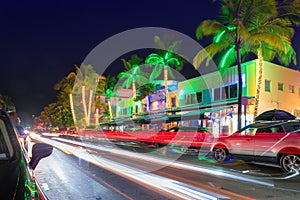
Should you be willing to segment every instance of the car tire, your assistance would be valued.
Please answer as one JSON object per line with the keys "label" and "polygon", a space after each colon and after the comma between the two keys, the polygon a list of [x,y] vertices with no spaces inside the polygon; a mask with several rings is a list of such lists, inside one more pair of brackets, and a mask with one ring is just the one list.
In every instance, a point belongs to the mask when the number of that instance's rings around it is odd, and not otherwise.
{"label": "car tire", "polygon": [[280,161],[280,165],[282,169],[286,172],[296,172],[294,171],[300,172],[300,155],[292,154],[285,154],[281,157]]}
{"label": "car tire", "polygon": [[229,156],[228,151],[226,148],[214,148],[213,152],[213,156],[216,161],[221,162],[225,161]]}

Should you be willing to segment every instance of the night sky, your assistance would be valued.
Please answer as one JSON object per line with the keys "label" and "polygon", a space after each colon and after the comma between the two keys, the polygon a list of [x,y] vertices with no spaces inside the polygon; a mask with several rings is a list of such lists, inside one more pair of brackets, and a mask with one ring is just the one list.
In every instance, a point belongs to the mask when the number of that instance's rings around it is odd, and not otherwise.
{"label": "night sky", "polygon": [[[0,56],[2,62],[0,84],[0,93],[13,97],[18,113],[24,118],[33,115],[39,115],[43,107],[55,100],[56,92],[52,89],[55,84],[74,69],[74,64],[80,65],[89,52],[100,43],[111,36],[130,29],[142,27],[160,27],[172,29],[185,34],[196,40],[195,31],[200,22],[206,19],[215,19],[219,10],[218,2],[213,3],[209,0],[185,1],[171,1],[167,0],[153,1],[99,1],[56,0],[46,1],[29,0],[27,1],[5,0],[0,2]],[[300,56],[300,47],[295,45],[300,43],[299,32],[299,27],[294,37],[294,47]],[[205,42],[200,41],[201,46],[206,46]]]}

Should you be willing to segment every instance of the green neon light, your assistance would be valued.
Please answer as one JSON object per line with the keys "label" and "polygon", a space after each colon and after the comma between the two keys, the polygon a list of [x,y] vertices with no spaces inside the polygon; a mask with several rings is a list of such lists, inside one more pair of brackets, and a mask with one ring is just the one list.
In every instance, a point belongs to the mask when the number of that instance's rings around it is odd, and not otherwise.
{"label": "green neon light", "polygon": [[[172,55],[171,53],[167,51],[165,54],[164,58],[166,59],[164,60],[168,60]],[[170,57],[169,55],[170,53]]]}
{"label": "green neon light", "polygon": [[222,59],[221,63],[220,68],[223,68],[225,66],[225,62],[230,54],[234,49],[235,46],[233,45],[226,53]]}
{"label": "green neon light", "polygon": [[236,26],[228,26],[227,29],[231,31],[236,30]]}
{"label": "green neon light", "polygon": [[216,38],[215,42],[218,43],[219,43],[221,38],[224,34],[226,31],[224,30],[221,32],[220,32]]}

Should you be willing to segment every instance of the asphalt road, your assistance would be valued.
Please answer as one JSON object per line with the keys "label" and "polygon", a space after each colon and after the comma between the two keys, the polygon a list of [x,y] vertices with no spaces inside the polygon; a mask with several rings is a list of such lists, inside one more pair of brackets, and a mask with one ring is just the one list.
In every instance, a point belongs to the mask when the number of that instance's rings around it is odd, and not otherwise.
{"label": "asphalt road", "polygon": [[[144,146],[125,144],[119,145],[115,145],[97,141],[95,142],[89,141],[86,145],[79,147],[77,142],[70,145],[92,156],[92,160],[99,158],[111,161],[125,166],[129,166],[134,169],[138,169],[149,174],[153,174],[186,184],[192,187],[199,188],[222,196],[218,199],[225,197],[231,199],[300,199],[300,192],[298,188],[300,181],[299,176],[289,178],[289,175],[282,173],[281,169],[272,167],[253,164],[248,164],[241,161],[233,160],[227,163],[220,164],[216,163],[209,159],[200,159],[196,156],[184,156],[162,149],[150,154],[151,149]],[[42,186],[46,194],[50,200],[55,199],[178,199],[178,196],[173,196],[157,187],[153,187],[124,174],[119,166],[114,167],[100,166],[94,163],[85,161],[85,158],[81,158],[73,153],[69,155],[67,150],[63,152],[56,149],[51,156],[41,161],[36,170],[36,176],[38,181]],[[138,177],[139,173],[126,172],[125,173]],[[165,159],[172,161],[166,163]],[[61,140],[55,141],[61,143]],[[158,157],[152,157],[154,155]]]}
{"label": "asphalt road", "polygon": [[41,161],[35,171],[36,178],[49,200],[113,200],[136,199],[154,199],[161,200],[169,198],[161,194],[156,193],[142,186],[117,175],[106,170],[102,169],[72,155],[68,155],[55,148],[53,154],[49,157],[42,160]]}

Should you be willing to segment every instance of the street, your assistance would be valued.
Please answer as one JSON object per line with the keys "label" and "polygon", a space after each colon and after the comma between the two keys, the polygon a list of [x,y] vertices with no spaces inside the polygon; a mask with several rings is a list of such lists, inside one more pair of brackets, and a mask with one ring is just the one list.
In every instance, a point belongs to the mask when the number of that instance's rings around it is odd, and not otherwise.
{"label": "street", "polygon": [[[125,144],[123,148],[104,141],[100,142],[96,145],[89,142],[80,142],[54,137],[43,138],[43,137],[36,138],[52,144],[57,148],[49,158],[42,160],[35,172],[37,180],[43,189],[49,199],[153,199],[191,199],[192,195],[189,193],[183,193],[187,188],[192,187],[194,191],[200,192],[192,199],[197,199],[197,195],[200,200],[200,194],[211,195],[210,198],[227,199],[299,199],[300,193],[296,190],[300,181],[298,176],[284,174],[279,168],[250,164],[234,160],[230,163],[218,164],[209,159],[198,159],[194,156],[179,156],[173,153],[165,154],[156,152],[156,157],[152,154],[145,152],[146,147],[140,148],[136,145],[131,147]],[[161,184],[164,180],[160,178],[167,178],[168,184]],[[182,191],[175,189],[179,184]],[[167,186],[171,181],[171,185]],[[169,187],[173,187],[171,191]]]}

